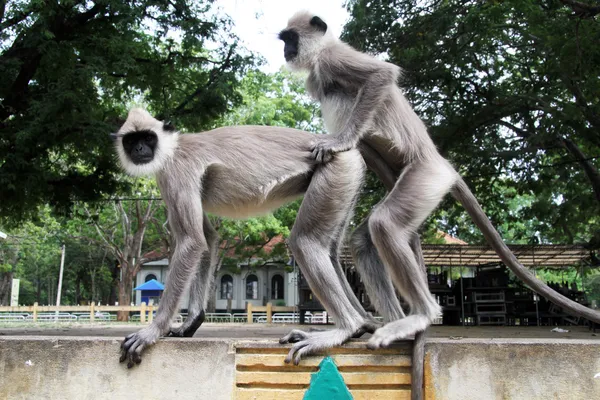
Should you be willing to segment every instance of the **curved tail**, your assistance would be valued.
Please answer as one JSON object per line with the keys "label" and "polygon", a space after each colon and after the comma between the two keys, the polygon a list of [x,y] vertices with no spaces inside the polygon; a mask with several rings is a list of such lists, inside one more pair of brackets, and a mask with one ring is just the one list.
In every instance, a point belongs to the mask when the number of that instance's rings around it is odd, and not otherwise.
{"label": "curved tail", "polygon": [[521,264],[504,242],[500,235],[491,223],[467,185],[460,177],[451,191],[452,196],[462,204],[477,226],[480,229],[489,245],[493,248],[505,265],[509,267],[518,278],[519,278],[533,290],[553,303],[561,307],[570,314],[582,317],[594,322],[600,323],[600,312],[593,310],[578,303],[566,297],[555,291],[538,279],[527,269]]}

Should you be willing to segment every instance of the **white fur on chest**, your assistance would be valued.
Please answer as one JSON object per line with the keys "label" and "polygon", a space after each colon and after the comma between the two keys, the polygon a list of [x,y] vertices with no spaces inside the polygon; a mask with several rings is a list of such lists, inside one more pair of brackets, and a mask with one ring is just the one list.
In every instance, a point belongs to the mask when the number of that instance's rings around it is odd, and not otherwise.
{"label": "white fur on chest", "polygon": [[340,133],[346,126],[351,117],[353,103],[352,99],[345,97],[336,95],[326,97],[321,103],[321,107],[322,115],[327,132],[334,135]]}

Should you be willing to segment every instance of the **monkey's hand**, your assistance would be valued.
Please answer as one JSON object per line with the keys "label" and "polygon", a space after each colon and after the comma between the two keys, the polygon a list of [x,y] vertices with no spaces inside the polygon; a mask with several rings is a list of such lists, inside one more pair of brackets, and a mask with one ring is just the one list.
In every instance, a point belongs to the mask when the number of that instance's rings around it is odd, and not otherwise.
{"label": "monkey's hand", "polygon": [[345,139],[341,139],[338,137],[328,137],[324,138],[321,138],[313,143],[312,152],[312,158],[314,158],[316,162],[321,163],[326,163],[330,161],[336,153],[347,151],[355,147],[356,143],[352,141]]}
{"label": "monkey's hand", "polygon": [[127,360],[127,367],[131,368],[136,364],[140,364],[142,360],[141,355],[145,348],[154,344],[161,335],[161,332],[153,323],[137,332],[129,335],[125,338],[121,345],[121,349],[120,362]]}

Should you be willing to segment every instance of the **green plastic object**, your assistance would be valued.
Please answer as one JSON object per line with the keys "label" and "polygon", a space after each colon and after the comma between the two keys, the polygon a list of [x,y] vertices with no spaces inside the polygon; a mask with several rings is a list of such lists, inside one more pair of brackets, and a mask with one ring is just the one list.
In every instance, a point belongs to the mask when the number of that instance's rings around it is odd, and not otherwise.
{"label": "green plastic object", "polygon": [[312,374],[310,385],[302,400],[352,400],[353,398],[344,381],[342,376],[338,370],[336,365],[331,357],[325,357],[319,365],[319,371]]}

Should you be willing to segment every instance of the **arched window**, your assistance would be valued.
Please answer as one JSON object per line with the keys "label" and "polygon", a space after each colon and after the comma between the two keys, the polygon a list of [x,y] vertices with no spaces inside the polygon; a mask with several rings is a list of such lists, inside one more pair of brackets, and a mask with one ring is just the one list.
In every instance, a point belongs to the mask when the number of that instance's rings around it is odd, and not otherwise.
{"label": "arched window", "polygon": [[226,274],[222,276],[221,281],[220,294],[220,298],[223,299],[233,298],[233,280],[232,276]]}
{"label": "arched window", "polygon": [[282,276],[280,275],[275,275],[272,277],[271,286],[271,298],[274,299],[278,300],[280,299],[284,299],[284,280]]}
{"label": "arched window", "polygon": [[145,278],[145,282],[147,282],[153,279],[158,281],[157,277],[155,276],[157,275],[152,274],[148,274]]}
{"label": "arched window", "polygon": [[256,275],[252,274],[247,276],[246,281],[246,299],[254,299],[252,300],[258,299],[258,279]]}

